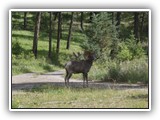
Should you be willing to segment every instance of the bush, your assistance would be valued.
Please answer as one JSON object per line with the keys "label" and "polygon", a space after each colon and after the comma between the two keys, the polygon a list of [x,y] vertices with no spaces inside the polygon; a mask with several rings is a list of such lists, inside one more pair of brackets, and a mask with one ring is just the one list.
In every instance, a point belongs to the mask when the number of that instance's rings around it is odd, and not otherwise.
{"label": "bush", "polygon": [[[113,79],[119,82],[138,83],[137,82],[147,83],[148,81],[148,61],[143,58],[139,59],[135,59],[131,61],[127,61],[119,63],[112,64],[111,63],[108,71],[108,75],[107,73],[106,78],[111,79]],[[107,79],[106,80],[107,82]]]}
{"label": "bush", "polygon": [[115,62],[111,62],[109,65],[107,70],[108,70],[107,76],[106,74],[104,81],[106,78],[108,80],[113,79],[111,80],[116,80],[117,81],[119,79],[120,75],[119,70],[120,72],[120,68],[119,64],[118,64]]}
{"label": "bush", "polygon": [[95,80],[99,80],[109,82],[113,81],[113,80],[118,82],[135,83],[139,82],[144,83],[148,83],[148,60],[144,59],[146,58],[142,58],[140,59],[135,59],[131,61],[127,61],[121,62],[108,60],[108,61],[103,62],[103,64],[97,64],[100,62],[96,62],[91,69],[91,71],[89,73],[89,79]]}
{"label": "bush", "polygon": [[121,50],[119,51],[117,56],[118,60],[123,61],[127,60],[131,60],[132,58],[132,53],[129,49],[127,45],[123,42],[119,45]]}
{"label": "bush", "polygon": [[13,41],[12,44],[12,54],[18,55],[21,54],[21,53],[23,49],[18,41],[16,40],[17,41]]}
{"label": "bush", "polygon": [[104,78],[106,74],[106,69],[100,68],[102,67],[94,66],[93,66],[90,71],[89,74],[89,79],[94,80],[104,80]]}
{"label": "bush", "polygon": [[119,51],[117,55],[118,60],[122,61],[129,60],[137,59],[142,58],[145,56],[145,51],[144,51],[142,43],[140,42],[137,43],[137,41],[134,36],[135,35],[131,34],[130,38],[126,39],[126,40],[121,42],[120,44],[119,42]]}
{"label": "bush", "polygon": [[139,82],[146,83],[148,82],[148,61],[142,58],[140,59],[136,59],[132,61],[125,62],[120,66],[122,67],[121,70],[121,80],[122,80],[133,83]]}

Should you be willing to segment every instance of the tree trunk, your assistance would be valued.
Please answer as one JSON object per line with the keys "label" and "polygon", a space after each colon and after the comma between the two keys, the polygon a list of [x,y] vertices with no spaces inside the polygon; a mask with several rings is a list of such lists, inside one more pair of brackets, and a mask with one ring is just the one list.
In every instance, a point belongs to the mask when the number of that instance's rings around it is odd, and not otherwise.
{"label": "tree trunk", "polygon": [[110,13],[112,14],[112,25],[114,25],[115,21],[115,16],[114,18],[115,14],[114,12]]}
{"label": "tree trunk", "polygon": [[69,49],[70,47],[71,34],[72,30],[73,18],[73,12],[72,12],[70,24],[68,36],[66,49]]}
{"label": "tree trunk", "polygon": [[26,30],[27,26],[27,12],[24,12],[24,30]]}
{"label": "tree trunk", "polygon": [[58,25],[57,38],[57,45],[56,52],[58,56],[59,53],[60,44],[60,40],[61,28],[61,12],[59,12],[58,15]]}
{"label": "tree trunk", "polygon": [[49,35],[49,47],[48,56],[51,60],[52,54],[51,55],[52,42],[52,12],[48,13],[50,14],[50,22]]}
{"label": "tree trunk", "polygon": [[81,30],[84,31],[83,26],[83,12],[81,12]]}
{"label": "tree trunk", "polygon": [[36,59],[37,57],[37,49],[38,41],[40,26],[41,16],[41,12],[38,12],[36,16],[35,27],[34,35],[33,44],[33,52],[35,56]]}
{"label": "tree trunk", "polygon": [[59,12],[52,13],[54,14],[54,21],[57,19],[58,13]]}
{"label": "tree trunk", "polygon": [[[139,31],[138,27],[139,23],[139,19],[138,18],[139,14],[140,13],[136,12],[134,14],[134,34],[136,39],[138,40],[139,38],[138,29]],[[137,42],[138,42],[138,41],[137,40]]]}
{"label": "tree trunk", "polygon": [[90,23],[92,23],[93,17],[93,12],[90,12]]}
{"label": "tree trunk", "polygon": [[116,23],[118,34],[119,32],[120,25],[121,19],[121,12],[117,12],[116,21],[118,22]]}
{"label": "tree trunk", "polygon": [[61,18],[60,23],[60,39],[62,39],[62,20],[63,22],[62,12],[60,18],[61,16],[60,20]]}
{"label": "tree trunk", "polygon": [[143,31],[144,21],[145,13],[143,12],[141,21],[140,32],[140,39],[142,42]]}

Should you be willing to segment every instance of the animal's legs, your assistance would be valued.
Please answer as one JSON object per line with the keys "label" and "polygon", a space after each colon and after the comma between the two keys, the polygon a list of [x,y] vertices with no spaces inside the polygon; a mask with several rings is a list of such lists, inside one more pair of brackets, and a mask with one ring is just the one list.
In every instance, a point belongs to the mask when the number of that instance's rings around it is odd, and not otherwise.
{"label": "animal's legs", "polygon": [[69,75],[67,69],[66,71],[65,81],[65,85],[67,85],[67,81],[68,75]]}
{"label": "animal's legs", "polygon": [[85,74],[86,80],[86,85],[88,88],[88,74],[87,73]]}
{"label": "animal's legs", "polygon": [[87,73],[83,73],[83,87],[85,87],[85,84],[87,83],[85,83],[87,79],[86,74]]}
{"label": "animal's legs", "polygon": [[69,79],[71,78],[72,74],[73,73],[69,73],[67,79],[67,84],[69,87]]}

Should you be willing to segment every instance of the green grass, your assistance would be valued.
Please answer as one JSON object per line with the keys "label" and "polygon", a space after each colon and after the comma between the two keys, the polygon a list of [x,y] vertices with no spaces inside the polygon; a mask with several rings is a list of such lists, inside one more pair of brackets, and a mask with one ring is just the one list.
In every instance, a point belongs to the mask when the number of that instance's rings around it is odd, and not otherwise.
{"label": "green grass", "polygon": [[93,88],[70,88],[60,87],[49,85],[41,85],[43,86],[36,87],[30,90],[14,91],[13,90],[12,99],[12,108],[148,108],[148,93],[147,89],[141,89],[135,90],[131,89],[125,90],[103,89]]}
{"label": "green grass", "polygon": [[[53,39],[52,42],[53,49],[52,50],[52,60],[48,59],[48,36],[42,35],[40,35],[40,37],[38,41],[38,59],[34,59],[34,56],[32,52],[33,39],[33,35],[34,33],[29,31],[23,30],[13,30],[12,33],[12,53],[18,53],[15,55],[16,54],[12,54],[12,73],[13,75],[30,72],[46,72],[53,71],[61,69],[63,69],[65,63],[70,60],[70,58],[72,55],[73,51],[76,52],[82,51],[82,50],[79,44],[80,44],[79,40],[80,41],[82,42],[84,36],[80,37],[80,33],[72,33],[75,35],[73,35],[70,47],[70,51],[66,49],[66,44],[67,40],[63,39],[61,39],[60,49],[59,58],[57,58],[57,56],[55,52],[56,44],[56,39]],[[42,34],[47,34],[43,32],[42,32]],[[13,49],[15,43],[15,49],[14,47]],[[18,44],[19,47],[16,46]],[[78,39],[77,37],[78,35]]]}

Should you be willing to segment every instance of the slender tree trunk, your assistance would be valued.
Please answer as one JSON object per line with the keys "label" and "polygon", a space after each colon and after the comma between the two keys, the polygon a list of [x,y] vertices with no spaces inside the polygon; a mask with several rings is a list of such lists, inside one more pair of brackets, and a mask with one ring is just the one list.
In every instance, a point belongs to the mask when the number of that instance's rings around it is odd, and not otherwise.
{"label": "slender tree trunk", "polygon": [[83,24],[83,12],[81,12],[81,30],[84,31]]}
{"label": "slender tree trunk", "polygon": [[41,12],[38,12],[36,16],[35,27],[34,35],[33,44],[33,52],[35,56],[36,59],[37,57],[37,49],[38,41],[40,26],[41,16]]}
{"label": "slender tree trunk", "polygon": [[60,20],[61,18],[60,23],[60,39],[62,39],[62,30],[63,32],[62,27],[62,23],[63,19],[62,14],[61,12],[61,16]]}
{"label": "slender tree trunk", "polygon": [[144,21],[145,13],[143,11],[142,17],[140,29],[140,39],[142,42],[143,31]]}
{"label": "slender tree trunk", "polygon": [[114,26],[115,21],[115,17],[114,19],[115,14],[116,13],[112,12],[112,23]]}
{"label": "slender tree trunk", "polygon": [[119,33],[119,29],[121,20],[121,12],[117,12],[116,21],[118,22],[116,24],[118,33]]}
{"label": "slender tree trunk", "polygon": [[54,21],[57,19],[58,13],[59,12],[52,13],[54,14]]}
{"label": "slender tree trunk", "polygon": [[52,42],[52,12],[48,13],[50,14],[50,22],[49,35],[49,49],[48,56],[51,60],[52,54],[51,55]]}
{"label": "slender tree trunk", "polygon": [[56,52],[58,56],[59,53],[60,44],[60,40],[61,28],[61,12],[59,12],[58,15],[58,26],[57,39],[57,45]]}
{"label": "slender tree trunk", "polygon": [[92,23],[93,17],[93,12],[90,12],[90,23]]}
{"label": "slender tree trunk", "polygon": [[70,24],[68,36],[66,49],[69,49],[70,47],[71,34],[72,30],[73,18],[73,12],[72,12]]}
{"label": "slender tree trunk", "polygon": [[[139,23],[139,19],[138,18],[139,14],[140,13],[136,12],[134,14],[134,34],[136,39],[138,40],[139,38],[138,30],[139,31],[138,27]],[[138,41],[137,40],[137,42],[138,42]]]}
{"label": "slender tree trunk", "polygon": [[27,26],[27,12],[24,12],[24,30],[26,30]]}
{"label": "slender tree trunk", "polygon": [[[118,41],[117,37],[121,38],[120,37],[119,34],[120,30],[121,16],[121,12],[117,12],[116,15],[116,31],[115,30],[111,31],[114,33],[112,33],[112,37],[113,41],[111,47],[112,45],[110,53],[111,59],[114,59],[116,57],[118,49]],[[116,13],[112,12],[112,22],[113,26],[115,24],[114,21],[115,23],[114,18],[115,14]],[[118,37],[115,32],[116,32],[117,30],[118,35]]]}

